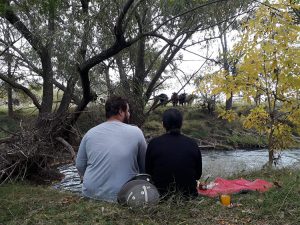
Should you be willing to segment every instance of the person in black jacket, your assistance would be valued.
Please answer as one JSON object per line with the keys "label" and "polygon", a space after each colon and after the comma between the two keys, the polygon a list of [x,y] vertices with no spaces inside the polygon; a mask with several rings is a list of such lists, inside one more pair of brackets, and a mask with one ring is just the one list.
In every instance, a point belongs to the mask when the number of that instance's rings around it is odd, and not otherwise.
{"label": "person in black jacket", "polygon": [[183,117],[180,111],[174,108],[166,110],[163,114],[163,125],[166,131],[166,133],[158,137],[151,140],[148,146],[146,154],[146,173],[150,174],[154,184],[162,196],[169,196],[176,193],[179,193],[186,197],[198,196],[197,187],[197,180],[202,176],[202,159],[200,150],[197,144],[193,139],[181,134],[180,130],[182,125]]}

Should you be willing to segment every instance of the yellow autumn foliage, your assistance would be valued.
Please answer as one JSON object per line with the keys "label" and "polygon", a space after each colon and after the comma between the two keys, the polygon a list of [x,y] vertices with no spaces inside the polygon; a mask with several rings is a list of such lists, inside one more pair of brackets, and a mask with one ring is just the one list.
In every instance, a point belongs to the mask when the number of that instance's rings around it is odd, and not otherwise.
{"label": "yellow autumn foliage", "polygon": [[[291,8],[297,9],[300,6],[295,1],[283,0],[278,0],[259,6],[253,18],[247,21],[243,26],[244,31],[240,37],[240,41],[235,45],[232,54],[238,55],[243,51],[243,57],[237,66],[237,72],[236,76],[229,76],[220,70],[216,75],[215,81],[218,85],[213,91],[216,93],[242,93],[245,102],[251,103],[258,98],[262,101],[256,101],[256,105],[244,119],[243,124],[245,128],[254,129],[263,134],[267,135],[270,144],[269,148],[276,149],[281,149],[289,147],[292,143],[292,128],[300,133],[300,25],[296,22],[291,12]],[[221,112],[220,117],[232,120],[236,118],[230,110],[229,112]]]}
{"label": "yellow autumn foliage", "polygon": [[258,131],[263,134],[263,133],[267,133],[268,129],[268,125],[270,121],[270,117],[269,115],[262,106],[260,106],[250,110],[250,112],[245,118],[243,122],[243,126],[248,129],[254,129]]}
{"label": "yellow autumn foliage", "polygon": [[219,110],[218,115],[219,113],[219,118],[225,119],[229,121],[230,122],[231,122],[237,119],[238,117],[237,113],[235,111],[231,110]]}

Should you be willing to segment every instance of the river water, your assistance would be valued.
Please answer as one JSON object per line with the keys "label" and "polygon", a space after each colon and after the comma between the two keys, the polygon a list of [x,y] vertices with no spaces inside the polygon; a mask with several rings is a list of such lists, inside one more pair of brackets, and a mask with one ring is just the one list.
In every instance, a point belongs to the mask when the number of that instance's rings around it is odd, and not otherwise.
{"label": "river water", "polygon": [[[202,178],[210,177],[212,179],[218,176],[227,177],[237,173],[244,173],[252,171],[261,169],[268,161],[268,152],[265,148],[261,150],[245,150],[223,151],[202,151],[203,170],[202,174]],[[64,179],[53,187],[63,190],[68,190],[74,192],[81,192],[81,185],[79,176],[76,169],[74,165],[70,164],[68,165],[64,165],[59,167],[60,172],[65,175]],[[292,167],[293,168],[300,168],[300,149],[296,150],[286,150],[280,153],[279,154],[279,158],[276,165],[276,168]]]}

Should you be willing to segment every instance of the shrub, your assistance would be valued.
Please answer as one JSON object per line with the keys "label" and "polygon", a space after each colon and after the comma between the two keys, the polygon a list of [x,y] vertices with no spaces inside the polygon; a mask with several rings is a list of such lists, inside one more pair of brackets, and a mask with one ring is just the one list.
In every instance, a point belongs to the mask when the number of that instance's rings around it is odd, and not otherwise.
{"label": "shrub", "polygon": [[239,134],[235,134],[231,136],[228,136],[226,140],[228,144],[245,148],[251,148],[255,147],[260,148],[265,148],[267,145],[267,140],[265,137],[257,135],[251,134],[242,134],[244,135]]}

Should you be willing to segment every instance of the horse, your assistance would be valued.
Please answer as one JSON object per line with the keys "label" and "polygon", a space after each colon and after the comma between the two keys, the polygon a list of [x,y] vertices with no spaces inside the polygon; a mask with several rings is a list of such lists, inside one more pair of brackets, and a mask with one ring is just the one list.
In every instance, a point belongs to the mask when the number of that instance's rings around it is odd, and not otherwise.
{"label": "horse", "polygon": [[173,105],[173,107],[177,106],[178,102],[178,95],[176,92],[172,93],[171,100],[171,101]]}
{"label": "horse", "polygon": [[179,104],[183,106],[186,102],[186,93],[183,93],[179,95],[178,98]]}
{"label": "horse", "polygon": [[168,102],[169,99],[167,95],[163,93],[161,94],[157,96],[156,95],[154,99],[155,102],[159,102],[160,105],[164,105],[165,106]]}

